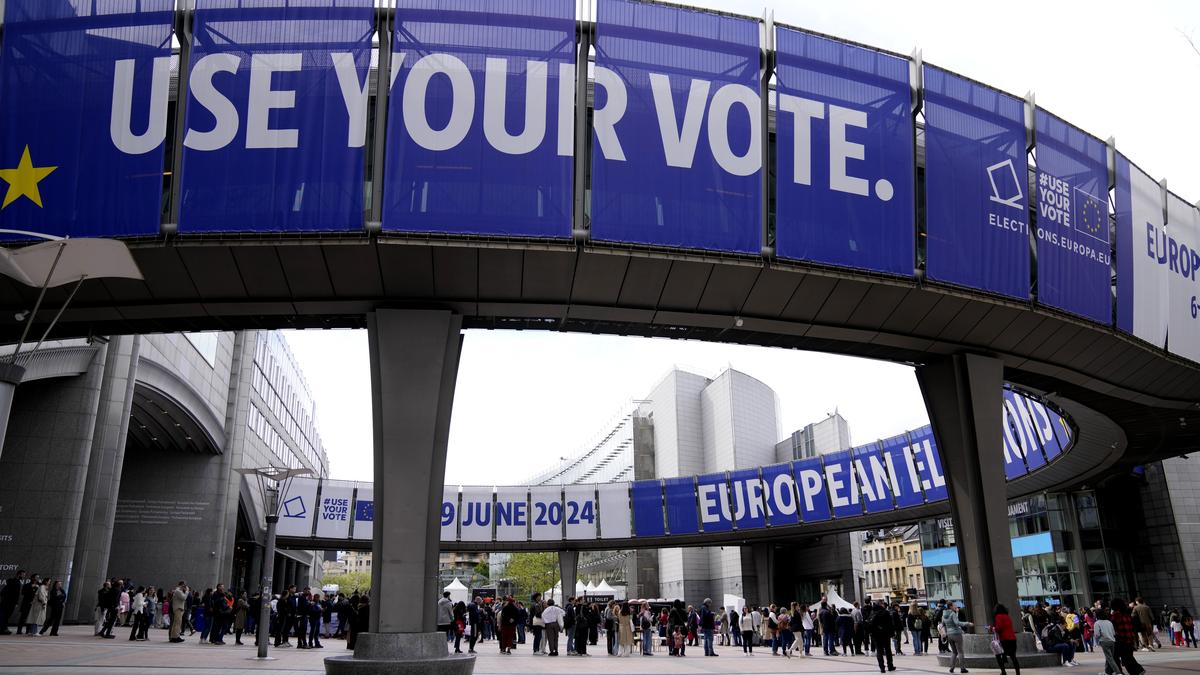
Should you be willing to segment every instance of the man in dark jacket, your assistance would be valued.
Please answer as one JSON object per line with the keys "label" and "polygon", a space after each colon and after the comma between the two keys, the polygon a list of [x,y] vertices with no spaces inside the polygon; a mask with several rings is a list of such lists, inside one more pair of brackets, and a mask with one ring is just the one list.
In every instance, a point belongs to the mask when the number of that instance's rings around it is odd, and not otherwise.
{"label": "man in dark jacket", "polygon": [[112,630],[117,617],[117,613],[120,595],[121,591],[110,582],[106,581],[98,594],[98,604],[104,616],[104,624],[98,636],[108,639],[113,639]]}
{"label": "man in dark jacket", "polygon": [[711,608],[711,599],[705,598],[699,612],[699,626],[703,636],[703,641],[705,656],[717,656],[714,648],[713,641],[715,626],[715,615]]}
{"label": "man in dark jacket", "polygon": [[308,620],[310,612],[310,600],[309,591],[306,587],[304,591],[293,596],[293,604],[295,627],[295,632],[297,639],[297,649],[309,649],[308,639]]}
{"label": "man in dark jacket", "polygon": [[476,596],[471,603],[467,604],[467,621],[470,631],[468,646],[468,654],[475,654],[475,646],[478,640],[482,624],[482,619],[480,606],[482,603],[482,597]]}
{"label": "man in dark jacket", "polygon": [[575,637],[574,644],[576,654],[580,656],[588,656],[587,648],[590,629],[593,625],[593,611],[590,609],[580,600],[576,608],[574,624],[574,633]]}
{"label": "man in dark jacket", "polygon": [[34,598],[41,581],[39,575],[34,574],[30,577],[30,581],[22,586],[20,593],[19,613],[19,621],[17,631],[20,635],[28,622],[27,620],[31,610]]}
{"label": "man in dark jacket", "polygon": [[26,574],[24,570],[18,570],[15,576],[8,579],[0,590],[0,635],[8,635],[12,633],[8,626],[20,599],[22,585],[24,584]]}
{"label": "man in dark jacket", "polygon": [[871,639],[875,647],[875,654],[881,673],[895,671],[891,646],[891,640],[895,631],[895,624],[891,614],[881,601],[872,614],[867,624]]}
{"label": "man in dark jacket", "polygon": [[516,641],[516,629],[519,618],[519,612],[512,596],[507,596],[499,613],[499,638],[501,654],[511,654]]}
{"label": "man in dark jacket", "polygon": [[824,599],[820,605],[818,616],[822,635],[823,651],[826,656],[837,656],[837,615]]}

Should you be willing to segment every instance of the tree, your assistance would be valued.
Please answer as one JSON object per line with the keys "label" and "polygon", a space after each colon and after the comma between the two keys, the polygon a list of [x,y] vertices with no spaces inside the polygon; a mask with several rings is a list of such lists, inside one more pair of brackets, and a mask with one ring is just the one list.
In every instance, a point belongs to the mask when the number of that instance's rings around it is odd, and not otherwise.
{"label": "tree", "polygon": [[558,557],[556,553],[547,552],[537,553],[514,553],[505,567],[504,577],[512,582],[515,586],[518,594],[525,595],[536,592],[540,593],[551,587],[559,577]]}
{"label": "tree", "polygon": [[348,596],[354,593],[355,591],[364,592],[370,589],[371,585],[371,572],[353,571],[344,574],[336,575],[328,575],[323,578],[322,585],[325,586],[333,584],[338,586],[340,592],[344,593]]}
{"label": "tree", "polygon": [[477,564],[473,570],[475,575],[483,579],[485,583],[490,581],[490,566],[488,562],[484,561]]}

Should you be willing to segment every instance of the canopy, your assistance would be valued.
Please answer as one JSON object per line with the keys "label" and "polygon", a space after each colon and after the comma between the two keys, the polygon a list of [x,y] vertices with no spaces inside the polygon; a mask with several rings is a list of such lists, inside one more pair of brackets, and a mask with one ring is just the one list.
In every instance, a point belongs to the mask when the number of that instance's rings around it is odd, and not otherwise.
{"label": "canopy", "polygon": [[599,585],[596,586],[594,590],[596,594],[603,595],[615,595],[615,590],[606,580],[602,580]]}
{"label": "canopy", "polygon": [[593,593],[596,591],[597,587],[593,582],[589,581],[585,586],[584,591],[588,593]]}
{"label": "canopy", "polygon": [[456,578],[442,590],[450,593],[450,599],[456,603],[460,601],[465,603],[470,601],[470,593],[468,588]]}
{"label": "canopy", "polygon": [[736,612],[740,613],[742,609],[746,604],[745,599],[742,597],[735,595],[726,593],[723,598],[723,602],[722,606],[729,608]]}
{"label": "canopy", "polygon": [[0,249],[0,273],[28,286],[37,287],[55,287],[87,278],[117,278],[142,279],[142,275],[127,246],[117,240],[81,238],[77,239],[65,239],[44,242],[17,249]]}
{"label": "canopy", "polygon": [[854,610],[853,604],[848,602],[841,598],[836,589],[830,587],[826,593],[826,600],[828,604],[838,609]]}

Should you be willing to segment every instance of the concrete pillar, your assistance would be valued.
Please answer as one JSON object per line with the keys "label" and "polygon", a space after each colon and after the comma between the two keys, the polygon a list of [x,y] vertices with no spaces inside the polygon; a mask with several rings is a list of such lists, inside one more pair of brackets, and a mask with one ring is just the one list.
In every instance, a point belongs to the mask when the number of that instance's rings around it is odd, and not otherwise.
{"label": "concrete pillar", "polygon": [[756,596],[747,598],[751,605],[762,607],[772,603],[772,588],[775,569],[775,547],[771,542],[757,543],[751,546],[754,563],[756,582],[755,588]]}
{"label": "concrete pillar", "polygon": [[957,354],[916,368],[916,375],[926,404],[945,473],[969,619],[980,626],[990,623],[992,606],[998,602],[1004,603],[1014,615],[1019,611],[1018,598],[1009,531],[1002,440],[1002,402],[1003,364],[999,359],[973,354]]}
{"label": "concrete pillar", "polygon": [[562,597],[555,600],[561,605],[565,602],[566,598],[574,596],[577,579],[578,555],[578,551],[560,551],[558,555],[559,559],[560,574],[562,593]]}
{"label": "concrete pillar", "polygon": [[13,363],[0,363],[0,451],[3,450],[4,439],[7,428],[13,400],[17,386],[23,377],[25,372],[24,367]]}
{"label": "concrete pillar", "polygon": [[273,566],[273,591],[281,594],[287,583],[286,576],[286,558],[277,552],[274,557]]}
{"label": "concrete pillar", "polygon": [[353,657],[327,657],[326,673],[407,672],[468,674],[474,670],[474,656],[448,654],[444,634],[436,632],[436,601],[439,595],[438,572],[441,502],[451,410],[461,347],[461,318],[448,311],[379,309],[367,315],[373,398],[375,500],[370,631],[359,637]]}

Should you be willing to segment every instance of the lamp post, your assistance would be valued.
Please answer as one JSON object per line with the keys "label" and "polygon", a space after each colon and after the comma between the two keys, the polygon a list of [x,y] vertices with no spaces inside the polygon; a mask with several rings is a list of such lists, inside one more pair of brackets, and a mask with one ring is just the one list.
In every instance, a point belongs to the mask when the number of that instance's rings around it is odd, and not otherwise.
{"label": "lamp post", "polygon": [[265,513],[266,527],[266,542],[261,571],[261,602],[256,632],[257,654],[253,659],[262,660],[269,659],[268,652],[270,609],[271,598],[273,593],[273,573],[276,542],[276,528],[279,518],[278,511],[294,477],[312,474],[311,470],[306,468],[288,469],[270,466],[262,468],[238,469],[239,473],[256,478]]}

